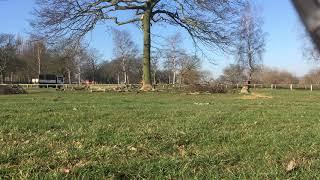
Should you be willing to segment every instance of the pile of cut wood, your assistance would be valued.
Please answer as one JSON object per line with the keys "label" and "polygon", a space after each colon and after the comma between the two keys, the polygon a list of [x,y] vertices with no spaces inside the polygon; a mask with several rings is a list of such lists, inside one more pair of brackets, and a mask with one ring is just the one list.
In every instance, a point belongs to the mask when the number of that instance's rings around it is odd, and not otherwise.
{"label": "pile of cut wood", "polygon": [[17,85],[0,85],[0,95],[18,94],[25,94],[27,93],[21,86]]}

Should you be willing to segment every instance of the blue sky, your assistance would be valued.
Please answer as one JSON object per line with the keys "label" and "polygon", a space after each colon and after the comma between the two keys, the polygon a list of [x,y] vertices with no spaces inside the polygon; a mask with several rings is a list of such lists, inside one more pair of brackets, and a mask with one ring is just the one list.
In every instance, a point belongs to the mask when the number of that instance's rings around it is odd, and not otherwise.
{"label": "blue sky", "polygon": [[[300,32],[302,28],[299,22],[290,0],[256,0],[257,4],[261,7],[261,13],[264,18],[265,23],[264,28],[268,34],[266,52],[264,56],[264,65],[286,70],[300,76],[319,65],[308,61],[303,58],[301,49],[303,44],[299,38]],[[0,0],[0,33],[11,33],[23,35],[29,30],[28,19],[32,19],[31,12],[34,7],[34,0]],[[88,35],[88,41],[90,42],[91,46],[97,49],[108,59],[112,56],[112,36],[104,25],[99,25],[93,32]],[[227,65],[233,62],[233,58],[220,55],[215,55],[209,52],[209,56],[214,56],[216,66],[206,62],[203,63],[203,68],[211,71],[216,77],[220,74],[222,69]],[[132,33],[134,41],[142,48],[142,39],[141,32],[136,28],[132,26],[124,26],[120,29],[126,29]],[[180,30],[172,27],[162,27],[154,26],[152,32],[162,36],[168,36],[178,30]],[[192,44],[189,37],[186,36],[184,42],[184,47],[192,51]],[[160,42],[159,38],[154,40]]]}

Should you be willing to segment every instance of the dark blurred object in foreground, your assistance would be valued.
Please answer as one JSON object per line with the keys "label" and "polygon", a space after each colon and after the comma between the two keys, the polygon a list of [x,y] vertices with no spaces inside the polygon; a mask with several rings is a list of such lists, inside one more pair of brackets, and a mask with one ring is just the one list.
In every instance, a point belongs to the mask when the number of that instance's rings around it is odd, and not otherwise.
{"label": "dark blurred object in foreground", "polygon": [[292,0],[295,6],[299,13],[301,18],[304,23],[314,42],[318,49],[319,51],[320,49],[320,0]]}

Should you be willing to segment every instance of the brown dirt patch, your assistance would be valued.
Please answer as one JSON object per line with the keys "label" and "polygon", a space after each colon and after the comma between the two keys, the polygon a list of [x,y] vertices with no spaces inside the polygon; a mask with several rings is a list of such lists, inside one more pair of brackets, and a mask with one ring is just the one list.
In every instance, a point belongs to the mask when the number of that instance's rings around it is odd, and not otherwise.
{"label": "brown dirt patch", "polygon": [[272,96],[268,96],[263,94],[255,93],[250,93],[252,94],[242,96],[241,98],[240,96],[240,99],[249,100],[264,99],[270,99],[274,98]]}

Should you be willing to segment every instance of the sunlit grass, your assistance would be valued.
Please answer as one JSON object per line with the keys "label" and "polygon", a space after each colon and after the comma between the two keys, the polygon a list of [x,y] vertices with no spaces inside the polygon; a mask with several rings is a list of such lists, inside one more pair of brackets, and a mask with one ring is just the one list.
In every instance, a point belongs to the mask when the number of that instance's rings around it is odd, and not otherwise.
{"label": "sunlit grass", "polygon": [[[218,178],[262,179],[269,178],[296,178],[309,179],[316,178],[320,169],[320,142],[320,92],[278,90],[274,91],[261,90],[250,96],[244,96],[237,94],[197,95],[187,95],[179,93],[98,93],[76,92],[34,91],[26,95],[20,95],[0,96],[0,177],[9,178],[62,178],[66,177],[103,178],[171,178]],[[291,160],[295,162],[294,170],[289,172],[285,170]]]}

